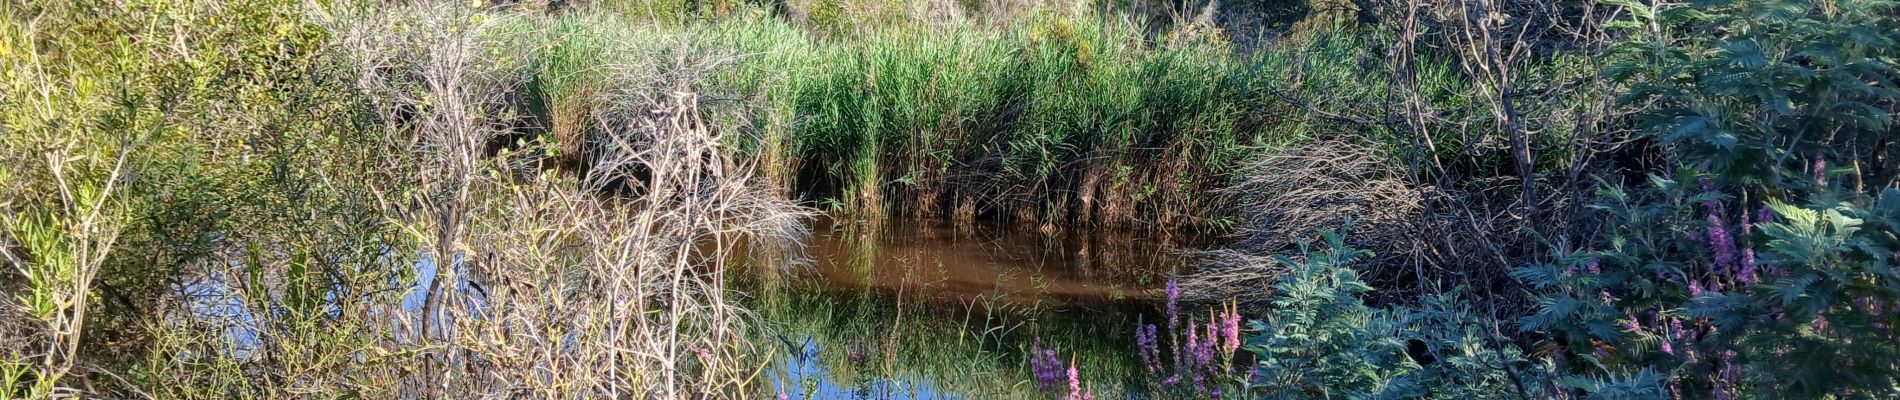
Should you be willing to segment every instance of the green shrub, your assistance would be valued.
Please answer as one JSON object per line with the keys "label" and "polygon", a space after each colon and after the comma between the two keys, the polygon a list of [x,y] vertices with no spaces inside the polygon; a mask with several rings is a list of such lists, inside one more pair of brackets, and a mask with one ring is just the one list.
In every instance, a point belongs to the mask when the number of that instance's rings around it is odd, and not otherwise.
{"label": "green shrub", "polygon": [[1892,267],[1900,249],[1900,189],[1863,189],[1862,182],[1879,179],[1861,168],[1879,160],[1864,150],[1891,137],[1900,76],[1891,66],[1900,61],[1894,2],[1877,0],[1818,3],[1777,0],[1743,0],[1655,6],[1616,0],[1631,17],[1609,25],[1632,31],[1633,40],[1619,45],[1605,74],[1632,86],[1622,105],[1643,108],[1635,121],[1647,138],[1665,146],[1677,170],[1652,176],[1646,190],[1633,191],[1606,183],[1596,206],[1609,219],[1595,251],[1560,252],[1560,261],[1517,269],[1513,274],[1539,290],[1538,311],[1520,321],[1523,329],[1551,334],[1553,351],[1574,357],[1565,385],[1596,395],[1643,393],[1649,397],[1876,398],[1900,395],[1900,350],[1894,347],[1900,281]]}
{"label": "green shrub", "polygon": [[1270,310],[1263,320],[1250,322],[1251,330],[1257,333],[1244,348],[1260,358],[1248,391],[1269,398],[1341,398],[1364,399],[1409,398],[1498,398],[1531,393],[1549,394],[1533,380],[1547,367],[1529,362],[1516,348],[1504,345],[1486,329],[1489,325],[1453,292],[1424,299],[1418,308],[1368,306],[1363,295],[1371,290],[1348,265],[1370,253],[1348,247],[1343,234],[1326,231],[1324,247],[1314,252],[1302,245],[1300,257],[1276,256],[1277,262],[1292,269],[1275,287]]}

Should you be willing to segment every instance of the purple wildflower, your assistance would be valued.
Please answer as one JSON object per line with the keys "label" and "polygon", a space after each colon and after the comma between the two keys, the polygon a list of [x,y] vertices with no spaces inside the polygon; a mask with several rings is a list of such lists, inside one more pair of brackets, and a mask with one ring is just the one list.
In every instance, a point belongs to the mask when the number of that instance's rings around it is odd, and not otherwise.
{"label": "purple wildflower", "polygon": [[1715,252],[1715,262],[1718,267],[1726,267],[1733,266],[1736,259],[1736,247],[1733,238],[1725,228],[1720,218],[1712,214],[1707,217],[1711,225],[1708,229],[1709,242]]}
{"label": "purple wildflower", "polygon": [[1737,277],[1738,281],[1745,285],[1753,284],[1755,280],[1756,254],[1752,248],[1742,250],[1741,263],[1742,267]]}
{"label": "purple wildflower", "polygon": [[1818,155],[1814,158],[1812,172],[1814,181],[1819,185],[1826,185],[1826,159],[1824,155]]}
{"label": "purple wildflower", "polygon": [[1084,397],[1079,378],[1079,374],[1077,369],[1072,362],[1066,371],[1070,393],[1069,400],[1082,400]]}
{"label": "purple wildflower", "polygon": [[1763,204],[1755,214],[1755,224],[1771,223],[1775,222],[1775,213],[1769,205]]}
{"label": "purple wildflower", "polygon": [[[1198,329],[1191,327],[1187,330],[1188,334],[1185,346],[1182,349],[1184,353],[1191,355],[1195,355],[1199,347]],[[1194,362],[1199,360],[1199,357],[1189,357],[1190,366],[1198,366]]]}
{"label": "purple wildflower", "polygon": [[1213,362],[1214,351],[1217,345],[1217,339],[1220,337],[1219,332],[1219,326],[1216,321],[1209,321],[1206,327],[1207,331],[1204,339],[1199,347],[1195,351],[1196,363],[1210,370],[1214,370],[1216,366]]}
{"label": "purple wildflower", "polygon": [[777,394],[777,400],[788,400],[790,395],[781,388]]}
{"label": "purple wildflower", "polygon": [[1588,261],[1585,271],[1592,275],[1596,275],[1601,273],[1600,259],[1595,257],[1591,257]]}
{"label": "purple wildflower", "polygon": [[1233,305],[1227,312],[1223,320],[1224,346],[1225,344],[1224,353],[1231,355],[1240,347],[1239,326],[1240,316],[1237,309],[1237,305]]}
{"label": "purple wildflower", "polygon": [[1208,388],[1206,384],[1206,380],[1204,374],[1196,374],[1192,377],[1196,392],[1203,393],[1207,392]]}
{"label": "purple wildflower", "polygon": [[847,359],[852,364],[861,364],[865,361],[863,355],[860,351],[860,342],[854,340],[854,341],[849,344],[847,348]]}
{"label": "purple wildflower", "polygon": [[1166,312],[1169,318],[1169,325],[1170,331],[1174,331],[1179,325],[1178,309],[1177,304],[1179,297],[1179,288],[1176,279],[1170,277],[1167,283],[1166,288],[1167,297],[1166,302]]}
{"label": "purple wildflower", "polygon": [[1165,387],[1169,387],[1179,383],[1181,378],[1178,373],[1169,376],[1169,377],[1163,380],[1162,385]]}
{"label": "purple wildflower", "polygon": [[1670,324],[1658,320],[1658,331],[1662,334],[1661,350],[1666,353],[1671,355],[1675,355],[1672,344],[1675,339],[1678,332],[1674,329],[1670,329]]}
{"label": "purple wildflower", "polygon": [[1701,296],[1703,292],[1703,288],[1699,280],[1691,280],[1688,289],[1691,297]]}
{"label": "purple wildflower", "polygon": [[1670,318],[1670,337],[1687,340],[1688,336],[1685,332],[1681,320],[1674,318]]}
{"label": "purple wildflower", "polygon": [[1641,325],[1637,317],[1632,314],[1626,313],[1628,320],[1625,325],[1625,328],[1629,331],[1634,332],[1638,332],[1642,331]]}
{"label": "purple wildflower", "polygon": [[1055,384],[1061,380],[1064,368],[1054,349],[1043,349],[1041,343],[1041,338],[1037,337],[1031,353],[1031,366],[1038,388],[1044,391],[1049,391],[1055,389]]}
{"label": "purple wildflower", "polygon": [[1136,330],[1136,337],[1138,352],[1145,366],[1151,371],[1155,371],[1160,368],[1159,361],[1159,345],[1157,327],[1151,323],[1144,326],[1138,326]]}
{"label": "purple wildflower", "polygon": [[1721,375],[1723,381],[1727,381],[1732,382],[1740,378],[1740,373],[1741,365],[1733,360],[1738,354],[1733,350],[1728,350],[1723,353],[1722,361],[1724,365]]}

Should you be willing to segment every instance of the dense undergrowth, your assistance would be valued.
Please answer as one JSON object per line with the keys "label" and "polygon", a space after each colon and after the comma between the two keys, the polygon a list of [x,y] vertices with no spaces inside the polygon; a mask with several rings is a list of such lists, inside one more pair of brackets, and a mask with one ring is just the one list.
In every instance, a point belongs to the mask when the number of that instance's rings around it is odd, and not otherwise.
{"label": "dense undergrowth", "polygon": [[[1050,230],[1102,224],[1234,232],[1237,239],[1166,293],[1170,317],[1180,300],[1226,300],[1219,313],[1137,327],[1131,357],[1088,364],[1147,373],[1140,385],[1159,397],[1379,398],[1884,398],[1895,394],[1900,204],[1894,142],[1898,12],[1888,0],[1746,0],[1663,3],[1307,1],[1291,19],[1239,2],[795,1],[381,2],[27,1],[0,2],[0,261],[0,398],[555,397],[741,398],[771,396],[756,371],[775,360],[753,313],[727,298],[727,263],[795,253],[811,208],[870,222],[902,217],[1009,220]],[[1001,395],[1088,398],[1089,373],[1042,345],[941,363],[1021,362],[1036,380]],[[962,338],[960,330],[921,326],[920,335]],[[803,307],[798,298],[762,307]]]}
{"label": "dense undergrowth", "polygon": [[[739,135],[736,146],[764,161],[764,174],[780,182],[781,190],[825,208],[871,219],[894,216],[1006,219],[1033,225],[1103,224],[1219,228],[1235,222],[1219,189],[1229,185],[1232,171],[1255,151],[1362,129],[1375,138],[1391,134],[1387,125],[1331,116],[1379,103],[1390,90],[1375,33],[1341,29],[1318,31],[1275,47],[1240,54],[1222,35],[1185,29],[1161,38],[1147,32],[1137,18],[1052,8],[994,24],[897,24],[855,30],[850,38],[814,33],[785,19],[754,15],[655,28],[625,14],[577,12],[554,18],[551,29],[532,33],[549,36],[549,55],[528,91],[542,102],[534,111],[551,137],[573,151],[589,140],[581,130],[591,106],[585,96],[569,99],[569,93],[596,90],[600,57],[632,42],[651,40],[655,32],[686,31],[698,46],[730,53],[734,63],[710,76],[704,91],[719,100],[744,104],[742,111],[714,119]],[[1483,123],[1484,113],[1470,107],[1472,92],[1448,57],[1427,55],[1419,68],[1420,92],[1459,125]],[[1467,133],[1447,131],[1434,138],[1442,152],[1484,159],[1501,155],[1464,149],[1487,146]],[[1580,73],[1554,60],[1533,62],[1543,80],[1555,80]]]}

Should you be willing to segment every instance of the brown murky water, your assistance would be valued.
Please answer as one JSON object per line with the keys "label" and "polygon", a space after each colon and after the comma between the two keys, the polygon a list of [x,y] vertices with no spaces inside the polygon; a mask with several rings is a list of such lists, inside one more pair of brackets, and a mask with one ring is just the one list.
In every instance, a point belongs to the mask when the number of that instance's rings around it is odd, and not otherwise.
{"label": "brown murky water", "polygon": [[1045,232],[992,223],[957,224],[938,220],[895,220],[876,227],[821,220],[815,226],[810,254],[819,283],[835,289],[868,288],[883,292],[903,293],[906,297],[965,302],[978,298],[1001,299],[1014,302],[1031,301],[1061,304],[1111,302],[1149,297],[1171,273],[1187,266],[1178,249],[1206,242],[1206,238],[1161,232],[1113,229],[1097,229]]}
{"label": "brown murky water", "polygon": [[1102,398],[1138,397],[1146,377],[1133,351],[1132,333],[1139,321],[1157,321],[1161,291],[1169,276],[1188,267],[1180,249],[1204,248],[1209,238],[1149,230],[1083,229],[1049,232],[996,223],[957,224],[938,220],[893,220],[871,225],[820,220],[813,222],[813,236],[806,251],[811,268],[797,270],[780,285],[739,286],[765,324],[759,342],[776,343],[783,349],[768,375],[773,393],[787,399],[948,399],[1045,398],[1053,394],[1038,390],[1024,355],[1039,346],[1061,352],[1061,358],[1080,367],[1082,379]]}

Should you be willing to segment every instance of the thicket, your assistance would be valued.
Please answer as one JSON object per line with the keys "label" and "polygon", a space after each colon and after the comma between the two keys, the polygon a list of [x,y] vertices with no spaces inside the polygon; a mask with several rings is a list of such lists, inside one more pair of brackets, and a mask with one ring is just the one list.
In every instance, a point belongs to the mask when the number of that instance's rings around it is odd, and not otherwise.
{"label": "thicket", "polygon": [[[870,220],[916,216],[1005,219],[1045,226],[1112,224],[1233,229],[1239,239],[1180,283],[1185,299],[1238,299],[1257,320],[1238,349],[1230,327],[1188,323],[1137,332],[1156,393],[1204,397],[1204,388],[1271,397],[1894,397],[1896,223],[1900,223],[1894,124],[1898,11],[1890,0],[1714,0],[1685,4],[1622,1],[1309,2],[1305,17],[1243,26],[1259,9],[1235,2],[779,1],[424,2],[409,4],[242,1],[11,1],[0,4],[0,240],[0,398],[90,395],[179,398],[298,396],[423,397],[475,392],[528,397],[749,397],[763,394],[754,373],[770,352],[751,348],[750,314],[727,299],[725,268],[738,252],[798,244],[806,204]],[[1035,361],[1052,386],[1062,362]],[[1321,235],[1354,221],[1355,233]]]}
{"label": "thicket", "polygon": [[705,119],[696,84],[725,57],[690,45],[683,35],[655,32],[602,59],[598,90],[568,94],[597,104],[584,124],[600,138],[583,173],[561,173],[539,167],[561,149],[522,142],[531,102],[522,92],[544,52],[545,19],[534,15],[472,8],[466,3],[386,5],[262,0],[239,2],[10,2],[2,5],[6,83],[0,171],[6,306],[0,317],[0,399],[93,396],[170,398],[441,397],[473,393],[531,397],[738,397],[759,391],[753,372],[763,353],[732,340],[747,333],[747,312],[726,300],[724,268],[743,242],[764,253],[803,239],[802,210],[768,190]]}
{"label": "thicket", "polygon": [[[875,220],[889,216],[1005,219],[1032,225],[1126,225],[1219,228],[1233,223],[1222,188],[1249,153],[1352,126],[1286,100],[1303,93],[1326,93],[1325,109],[1347,109],[1373,103],[1386,85],[1382,79],[1364,79],[1376,54],[1375,42],[1345,30],[1320,32],[1283,46],[1241,54],[1205,20],[1183,20],[1184,28],[1157,37],[1138,18],[1055,7],[985,21],[943,26],[908,20],[856,27],[852,38],[810,33],[830,30],[815,20],[739,17],[685,25],[702,46],[734,50],[736,66],[709,76],[709,94],[745,105],[746,111],[714,119],[741,134],[737,146],[765,162],[764,174],[781,183],[781,190],[824,208]],[[571,149],[588,139],[573,132],[572,121],[584,120],[588,105],[562,100],[563,92],[589,87],[587,56],[617,34],[618,16],[568,16],[546,70],[535,82],[546,103],[547,128]],[[1455,99],[1467,86],[1441,56],[1424,69],[1429,96]],[[1457,139],[1440,139],[1451,149]]]}
{"label": "thicket", "polygon": [[[1356,274],[1333,263],[1356,254],[1335,235],[1325,235],[1335,252],[1267,262],[1261,247],[1224,254],[1228,267],[1251,268],[1280,282],[1265,299],[1271,306],[1247,349],[1262,356],[1260,375],[1304,378],[1268,388],[1280,397],[1345,397],[1728,398],[1882,398],[1896,396],[1895,299],[1894,260],[1900,258],[1899,207],[1892,149],[1900,72],[1896,72],[1896,4],[1885,1],[1820,2],[1761,0],[1671,4],[1622,1],[1604,2],[1613,15],[1601,24],[1615,42],[1602,50],[1601,81],[1613,86],[1629,144],[1650,160],[1642,164],[1601,165],[1585,175],[1595,192],[1575,199],[1590,205],[1571,218],[1590,223],[1578,238],[1535,227],[1548,254],[1511,270],[1509,283],[1526,285],[1533,305],[1521,312],[1496,304],[1472,314],[1438,314],[1433,308],[1463,308],[1472,303],[1433,296],[1379,298],[1377,303],[1423,306],[1411,311],[1396,305],[1369,313]],[[1313,164],[1297,156],[1269,158],[1267,165]],[[1397,328],[1367,314],[1413,322]],[[1391,215],[1350,208],[1353,214],[1392,219]],[[1468,332],[1467,340],[1443,340],[1445,332]],[[1416,385],[1444,376],[1452,383]],[[1232,272],[1214,277],[1217,282],[1233,281]],[[1347,179],[1335,186],[1368,184]]]}

